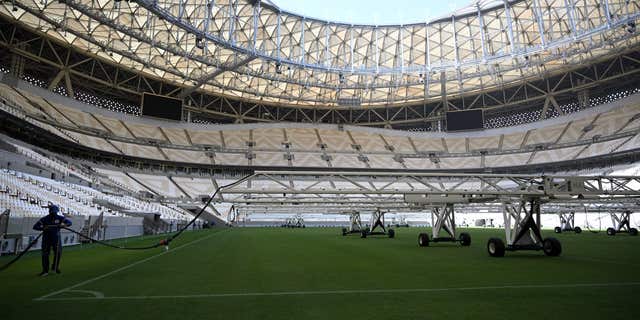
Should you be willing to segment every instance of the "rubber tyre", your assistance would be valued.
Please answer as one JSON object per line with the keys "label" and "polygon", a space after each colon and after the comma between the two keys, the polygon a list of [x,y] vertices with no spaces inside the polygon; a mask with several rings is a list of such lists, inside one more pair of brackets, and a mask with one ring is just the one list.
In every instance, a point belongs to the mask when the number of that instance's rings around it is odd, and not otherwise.
{"label": "rubber tyre", "polygon": [[610,227],[611,228],[607,228],[607,235],[611,236],[615,236],[616,232],[616,230],[615,229]]}
{"label": "rubber tyre", "polygon": [[347,232],[347,228],[342,228],[342,236],[346,236]]}
{"label": "rubber tyre", "polygon": [[428,247],[429,245],[429,237],[427,233],[420,233],[418,237],[418,243],[420,247]]}
{"label": "rubber tyre", "polygon": [[362,231],[361,232],[361,238],[366,238],[367,236],[367,232],[368,231],[364,230]]}
{"label": "rubber tyre", "polygon": [[471,242],[471,237],[469,233],[468,233],[465,232],[460,234],[459,239],[462,246],[470,246]]}
{"label": "rubber tyre", "polygon": [[395,231],[393,229],[389,229],[388,232],[388,238],[394,238],[395,236]]}
{"label": "rubber tyre", "polygon": [[487,246],[487,250],[490,256],[493,257],[503,257],[505,254],[505,247],[504,243],[501,239],[497,238],[490,238],[488,241]]}
{"label": "rubber tyre", "polygon": [[545,238],[543,241],[543,250],[546,256],[558,256],[562,253],[562,249],[560,241],[555,238],[549,237],[550,238]]}
{"label": "rubber tyre", "polygon": [[576,234],[580,234],[582,231],[583,230],[579,227],[575,227],[574,230],[574,231]]}
{"label": "rubber tyre", "polygon": [[630,228],[629,231],[630,236],[637,236],[638,234],[638,230],[635,228]]}
{"label": "rubber tyre", "polygon": [[560,232],[561,234],[562,230],[560,227],[555,227],[554,230],[554,232],[559,234]]}

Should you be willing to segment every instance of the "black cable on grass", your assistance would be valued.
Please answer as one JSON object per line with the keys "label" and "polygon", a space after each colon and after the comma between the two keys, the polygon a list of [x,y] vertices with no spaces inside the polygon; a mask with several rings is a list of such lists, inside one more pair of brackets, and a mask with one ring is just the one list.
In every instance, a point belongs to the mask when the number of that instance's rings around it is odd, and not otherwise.
{"label": "black cable on grass", "polygon": [[162,243],[158,243],[153,245],[142,247],[125,247],[111,244],[107,242],[92,238],[79,232],[67,227],[61,227],[61,229],[63,229],[75,234],[92,242],[100,244],[104,246],[110,247],[115,249],[130,250],[146,250],[156,248],[162,245]]}
{"label": "black cable on grass", "polygon": [[[210,204],[218,193],[223,189],[239,184],[250,178],[254,174],[250,174],[232,183],[218,187],[210,197],[205,204],[189,223],[184,226],[171,236],[162,240],[158,243],[152,245],[140,247],[125,247],[111,244],[88,236],[67,227],[62,227],[60,228],[71,232],[91,241],[104,246],[116,249],[127,250],[147,250],[156,248],[164,245],[168,249],[169,243],[179,236],[201,216],[204,211]],[[3,271],[23,257],[28,252],[30,248],[34,246],[43,234],[42,231],[24,250],[13,259],[4,265],[0,266],[0,271]]]}
{"label": "black cable on grass", "polygon": [[5,270],[14,263],[21,259],[23,255],[27,253],[30,248],[34,246],[42,235],[42,233],[40,233],[37,237],[30,242],[28,246],[13,259],[7,263],[1,266],[0,267],[0,271],[4,271]]}
{"label": "black cable on grass", "polygon": [[241,179],[223,186],[219,186],[215,191],[209,198],[205,204],[195,216],[188,224],[184,226],[174,234],[168,238],[163,240],[160,245],[164,245],[168,246],[171,241],[172,241],[180,235],[199,218],[207,207],[208,207],[220,190],[239,184],[250,178],[254,174],[252,173],[241,178]]}

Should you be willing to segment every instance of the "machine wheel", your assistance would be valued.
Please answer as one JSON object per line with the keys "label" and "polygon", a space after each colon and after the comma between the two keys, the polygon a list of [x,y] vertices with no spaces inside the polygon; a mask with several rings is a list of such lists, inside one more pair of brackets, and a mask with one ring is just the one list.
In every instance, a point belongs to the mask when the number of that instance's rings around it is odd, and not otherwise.
{"label": "machine wheel", "polygon": [[470,246],[471,242],[471,237],[469,233],[468,233],[465,232],[460,234],[459,239],[462,246]]}
{"label": "machine wheel", "polygon": [[554,230],[555,233],[561,233],[562,231],[561,227],[555,227]]}
{"label": "machine wheel", "polygon": [[347,233],[347,229],[346,228],[342,228],[342,234],[344,237]]}
{"label": "machine wheel", "polygon": [[429,245],[429,239],[428,234],[424,233],[420,233],[418,238],[418,242],[419,246],[424,247],[428,247]]}
{"label": "machine wheel", "polygon": [[388,232],[388,237],[390,238],[394,238],[395,236],[395,231],[393,229],[389,229]]}
{"label": "machine wheel", "polygon": [[576,234],[580,234],[582,231],[583,230],[579,227],[575,227],[574,230],[574,231]]}
{"label": "machine wheel", "polygon": [[630,228],[629,230],[629,234],[632,236],[637,236],[638,234],[638,230],[635,228]]}
{"label": "machine wheel", "polygon": [[562,250],[562,248],[560,242],[555,238],[551,238],[551,237],[543,240],[543,250],[546,256],[559,256]]}
{"label": "machine wheel", "polygon": [[615,229],[610,227],[611,228],[607,228],[607,235],[612,236],[614,236],[616,234],[616,230]]}
{"label": "machine wheel", "polygon": [[367,236],[367,232],[368,231],[364,230],[362,231],[361,232],[361,238],[366,238]]}
{"label": "machine wheel", "polygon": [[495,257],[503,257],[505,253],[505,247],[504,243],[501,239],[497,238],[490,238],[487,245],[487,249],[490,256]]}

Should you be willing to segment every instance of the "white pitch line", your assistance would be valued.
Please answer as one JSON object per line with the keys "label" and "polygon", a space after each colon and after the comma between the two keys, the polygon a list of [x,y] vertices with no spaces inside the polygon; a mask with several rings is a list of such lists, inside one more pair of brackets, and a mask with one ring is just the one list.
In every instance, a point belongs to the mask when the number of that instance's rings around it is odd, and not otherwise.
{"label": "white pitch line", "polygon": [[197,243],[210,238],[220,232],[220,230],[208,236],[198,239],[192,241],[177,247],[174,249],[168,251],[164,251],[160,253],[144,259],[135,262],[112,271],[107,273],[84,281],[63,289],[47,294],[38,298],[32,299],[35,301],[47,300],[51,300],[49,297],[57,295],[68,291],[85,285],[107,277],[119,272],[126,270],[135,266],[146,262],[169,253],[174,252],[183,248],[190,245]]}
{"label": "white pitch line", "polygon": [[69,290],[66,292],[74,292],[81,293],[90,294],[94,296],[94,298],[104,298],[104,294],[103,293],[98,291],[84,290],[79,290],[75,289],[77,290]]}
{"label": "white pitch line", "polygon": [[204,298],[243,297],[272,296],[290,296],[313,295],[333,295],[356,294],[376,294],[399,293],[441,292],[462,291],[498,290],[503,289],[534,289],[557,288],[605,287],[615,287],[640,286],[640,282],[626,282],[624,283],[598,283],[564,284],[532,285],[481,286],[475,287],[426,288],[402,289],[372,289],[368,290],[364,289],[346,290],[308,291],[268,292],[240,293],[197,294],[189,295],[169,295],[147,296],[132,296],[94,297],[43,298],[36,300],[55,301],[101,300],[140,300],[163,299],[181,299]]}

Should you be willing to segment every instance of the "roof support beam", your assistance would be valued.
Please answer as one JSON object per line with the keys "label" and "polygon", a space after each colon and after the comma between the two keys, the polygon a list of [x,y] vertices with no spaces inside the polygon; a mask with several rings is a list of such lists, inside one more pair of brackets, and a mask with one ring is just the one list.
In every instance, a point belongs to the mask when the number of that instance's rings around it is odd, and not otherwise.
{"label": "roof support beam", "polygon": [[567,15],[569,19],[569,25],[571,29],[572,38],[575,39],[577,34],[577,30],[575,20],[575,14],[574,9],[575,11],[574,5],[572,0],[565,0],[565,6],[567,11]]}
{"label": "roof support beam", "polygon": [[278,12],[277,16],[276,35],[277,58],[277,62],[280,63],[281,57],[281,12]]}
{"label": "roof support beam", "polygon": [[305,28],[306,20],[307,19],[303,18],[300,23],[301,27],[300,41],[299,44],[301,52],[301,57],[300,62],[305,65],[306,58],[305,39]]}
{"label": "roof support beam", "polygon": [[538,27],[539,34],[542,48],[545,49],[546,47],[546,42],[544,30],[544,24],[542,16],[542,13],[540,5],[539,0],[533,0],[533,8],[536,16]]}
{"label": "roof support beam", "polygon": [[69,72],[65,71],[64,73],[65,83],[65,87],[67,91],[68,96],[72,98],[76,96],[75,95],[71,79],[70,78]]}
{"label": "roof support beam", "polygon": [[48,90],[52,91],[56,88],[59,83],[63,78],[64,77],[66,72],[65,69],[61,69],[57,74],[51,81],[48,87]]}
{"label": "roof support beam", "polygon": [[[510,4],[508,0],[504,0],[504,7],[506,15],[507,23],[508,38],[510,43],[511,50],[511,54],[515,56],[515,51],[516,51],[514,34],[513,29],[513,22],[511,16],[511,9]],[[484,45],[484,40],[483,43]]]}
{"label": "roof support beam", "polygon": [[605,0],[605,7],[604,5],[606,19],[607,23],[607,26],[610,30],[612,24],[611,19],[610,9],[609,2],[608,0]]}
{"label": "roof support beam", "polygon": [[261,1],[257,1],[257,5],[254,5],[253,10],[253,36],[252,47],[254,55],[257,49],[257,44],[258,24],[259,20],[258,15],[261,8]]}
{"label": "roof support beam", "polygon": [[183,98],[189,95],[197,90],[205,84],[210,81],[214,79],[225,72],[229,71],[233,71],[242,66],[256,59],[258,56],[249,56],[244,59],[228,67],[220,68],[210,74],[205,76],[198,80],[194,86],[183,90],[179,97]]}
{"label": "roof support beam", "polygon": [[481,7],[479,3],[476,4],[477,8],[477,13],[480,29],[481,39],[482,59],[483,62],[486,62],[487,52],[485,41],[486,41],[486,35],[484,21],[483,16],[481,11]]}

